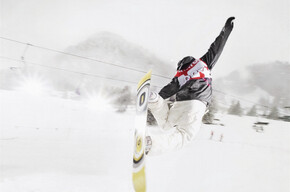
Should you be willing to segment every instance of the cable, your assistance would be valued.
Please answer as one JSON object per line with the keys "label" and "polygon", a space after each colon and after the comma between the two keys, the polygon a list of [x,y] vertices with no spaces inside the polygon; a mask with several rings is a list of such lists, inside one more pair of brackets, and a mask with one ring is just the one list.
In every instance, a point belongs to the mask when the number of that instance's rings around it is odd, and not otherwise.
{"label": "cable", "polygon": [[[136,82],[124,80],[117,79],[103,76],[92,74],[70,70],[65,69],[56,67],[48,66],[36,63],[26,61],[25,63],[31,65],[35,65],[47,68],[58,70],[74,73],[81,74],[81,75],[90,76],[98,78],[108,79],[111,80],[124,82],[133,84],[137,84]],[[12,60],[12,61],[23,62],[22,60],[18,59],[11,58],[7,57],[0,56],[1,59]]]}
{"label": "cable", "polygon": [[[0,36],[0,40],[1,39],[17,43],[27,45],[27,49],[29,46],[54,52],[66,55],[80,58],[93,61],[102,63],[116,67],[117,67],[138,72],[143,73],[147,73],[147,71],[145,71],[133,68],[121,66],[113,63],[107,62],[100,60],[83,56],[53,49],[37,45],[29,44],[31,43],[26,43],[16,40]],[[84,75],[97,77],[98,78],[110,79],[111,80],[120,81],[129,83],[136,84],[136,82],[133,82],[124,80],[120,80],[112,78],[102,76],[91,74],[73,71],[55,67],[46,66],[39,64],[28,62],[26,62],[32,65],[38,65],[43,67],[52,68],[56,69]],[[271,109],[271,107],[260,104],[257,103],[249,100],[239,98],[239,97],[225,93],[221,91],[214,89],[212,90],[215,91],[215,92],[229,96],[235,98],[235,99],[247,102],[252,103],[258,106],[261,106],[266,108]],[[171,78],[161,75],[156,74],[152,74],[152,76],[160,77],[163,78],[167,79],[171,79]],[[18,60],[16,59],[11,59],[14,60]],[[1,56],[1,58],[5,58],[3,57]],[[23,61],[24,60],[20,61],[23,62]]]}
{"label": "cable", "polygon": [[[116,67],[117,67],[121,68],[138,72],[143,73],[147,73],[147,71],[145,71],[133,68],[122,66],[112,63],[96,59],[83,56],[66,52],[41,46],[37,45],[34,45],[29,43],[25,43],[17,40],[11,39],[4,37],[0,37],[0,39],[1,39],[17,43],[27,45],[29,46],[54,52],[66,55],[88,60],[98,62],[109,65]],[[168,79],[168,77],[161,75],[156,74],[152,74],[152,76],[154,76]]]}
{"label": "cable", "polygon": [[[61,68],[49,66],[40,64],[27,61],[26,60],[25,64],[32,65],[34,65],[47,68],[58,70],[64,71],[72,73],[74,73],[82,75],[94,77],[99,78],[107,79],[115,81],[128,83],[136,85],[138,83],[136,82],[130,81],[118,79],[113,78],[104,76],[97,75],[88,73],[73,71],[74,70],[69,70]],[[1,60],[2,59],[10,60],[18,62],[23,62],[22,60],[18,59],[16,59],[8,57],[0,56]],[[159,88],[161,88],[158,86],[152,85]]]}
{"label": "cable", "polygon": [[240,98],[236,96],[231,95],[215,89],[212,90],[215,91],[221,94],[232,97],[238,100],[241,100],[246,102],[255,104],[259,106],[261,106],[266,108],[270,107],[265,105],[259,104],[258,104],[255,102],[248,100]]}
{"label": "cable", "polygon": [[[128,83],[136,85],[138,83],[136,82],[130,81],[118,79],[113,78],[109,77],[102,76],[88,73],[74,71],[56,67],[48,66],[40,64],[27,61],[25,61],[25,64],[28,65],[33,65],[47,68],[64,71],[72,73],[80,74],[81,75],[90,76],[92,77],[106,79],[115,81]],[[3,59],[10,60],[22,63],[23,61],[19,59],[16,59],[8,57],[0,56],[0,59]],[[231,105],[222,102],[218,100],[215,100],[215,102],[222,104],[229,107]],[[262,106],[268,109],[271,109],[271,107],[262,105],[249,101],[248,102],[254,103],[254,104]],[[152,86],[154,86],[158,88],[162,88],[162,87],[152,84]],[[284,113],[279,112],[279,113],[285,115],[289,115]],[[224,94],[226,95],[228,95],[220,91],[219,92]],[[216,89],[215,91],[217,91]],[[233,95],[232,97],[234,97]],[[239,100],[238,98],[237,100]]]}
{"label": "cable", "polygon": [[[263,107],[267,109],[270,109],[270,111],[273,107],[268,106],[260,104],[257,103],[252,101],[240,98],[239,97],[224,93],[224,92],[213,89],[215,91],[221,94],[225,94],[224,95],[232,97],[236,99],[236,100],[243,101],[254,104],[254,105]],[[289,115],[289,114],[281,112],[278,113],[285,115]],[[220,103],[222,102],[216,101]],[[229,106],[231,105],[226,105]]]}

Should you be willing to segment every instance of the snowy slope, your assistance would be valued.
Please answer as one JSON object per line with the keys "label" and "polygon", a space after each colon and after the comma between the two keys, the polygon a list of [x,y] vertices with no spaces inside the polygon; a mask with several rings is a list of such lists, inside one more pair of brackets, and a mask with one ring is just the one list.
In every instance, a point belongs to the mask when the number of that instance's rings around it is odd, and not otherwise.
{"label": "snowy slope", "polygon": [[116,191],[116,189],[123,191],[131,191],[131,160],[133,135],[131,126],[127,127],[127,122],[132,122],[133,115],[120,115],[110,111],[105,111],[93,110],[87,107],[86,102],[79,101],[79,102],[54,98],[33,97],[16,92],[9,92],[1,91],[0,98],[1,103],[0,122],[1,131],[0,142],[1,169],[0,188],[0,192],[21,191],[25,192],[32,191],[73,191],[77,192],[82,191]]}
{"label": "snowy slope", "polygon": [[[52,97],[37,97],[17,92],[0,90],[0,192],[60,192],[132,191],[131,173],[134,109],[122,114],[115,113],[110,107],[92,109],[88,107],[85,100],[79,101],[66,100]],[[193,191],[206,192],[254,192],[258,191],[271,192],[275,191],[284,192],[289,192],[290,166],[290,124],[282,121],[271,121],[263,133],[255,132],[252,128],[253,123],[259,119],[250,117],[240,117],[220,114],[219,118],[225,126],[211,125],[204,125],[197,136],[196,140],[182,150],[159,156],[147,158],[148,191],[157,192],[178,191],[189,192]],[[212,140],[209,139],[211,131],[215,132]],[[222,134],[223,140],[219,142]]]}

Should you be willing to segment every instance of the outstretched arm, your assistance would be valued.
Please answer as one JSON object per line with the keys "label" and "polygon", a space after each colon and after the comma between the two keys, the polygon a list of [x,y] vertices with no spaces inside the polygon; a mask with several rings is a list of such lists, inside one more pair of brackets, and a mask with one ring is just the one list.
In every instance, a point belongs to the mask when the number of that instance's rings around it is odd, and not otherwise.
{"label": "outstretched arm", "polygon": [[214,66],[216,63],[222,52],[226,42],[233,28],[233,21],[235,18],[236,17],[232,17],[228,18],[225,24],[225,25],[219,35],[211,45],[207,53],[200,58],[203,61],[207,64],[209,69],[211,70]]}

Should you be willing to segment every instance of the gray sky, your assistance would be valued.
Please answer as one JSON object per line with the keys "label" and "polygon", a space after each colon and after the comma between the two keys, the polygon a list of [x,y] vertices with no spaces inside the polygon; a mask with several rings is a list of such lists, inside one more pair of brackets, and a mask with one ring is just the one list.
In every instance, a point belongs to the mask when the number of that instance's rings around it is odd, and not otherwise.
{"label": "gray sky", "polygon": [[235,26],[222,55],[213,72],[214,75],[219,76],[223,74],[250,64],[275,61],[277,60],[290,62],[290,0],[221,0],[217,1],[203,0],[126,0],[118,1],[102,0],[0,0],[1,12],[1,36],[56,49],[62,49],[75,44],[100,31],[109,31],[119,34],[128,40],[143,46],[161,58],[175,63],[184,56],[191,55],[195,57],[202,56],[219,33],[228,17],[236,16]]}

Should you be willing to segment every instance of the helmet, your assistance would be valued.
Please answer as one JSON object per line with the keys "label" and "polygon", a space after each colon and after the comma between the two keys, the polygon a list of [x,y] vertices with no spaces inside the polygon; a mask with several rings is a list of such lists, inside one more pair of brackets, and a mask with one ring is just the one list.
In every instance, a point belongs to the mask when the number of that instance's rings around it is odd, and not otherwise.
{"label": "helmet", "polygon": [[183,70],[187,68],[189,66],[190,66],[191,63],[195,61],[195,58],[191,56],[186,56],[188,57],[185,57],[181,60],[178,62],[177,66],[177,70]]}

